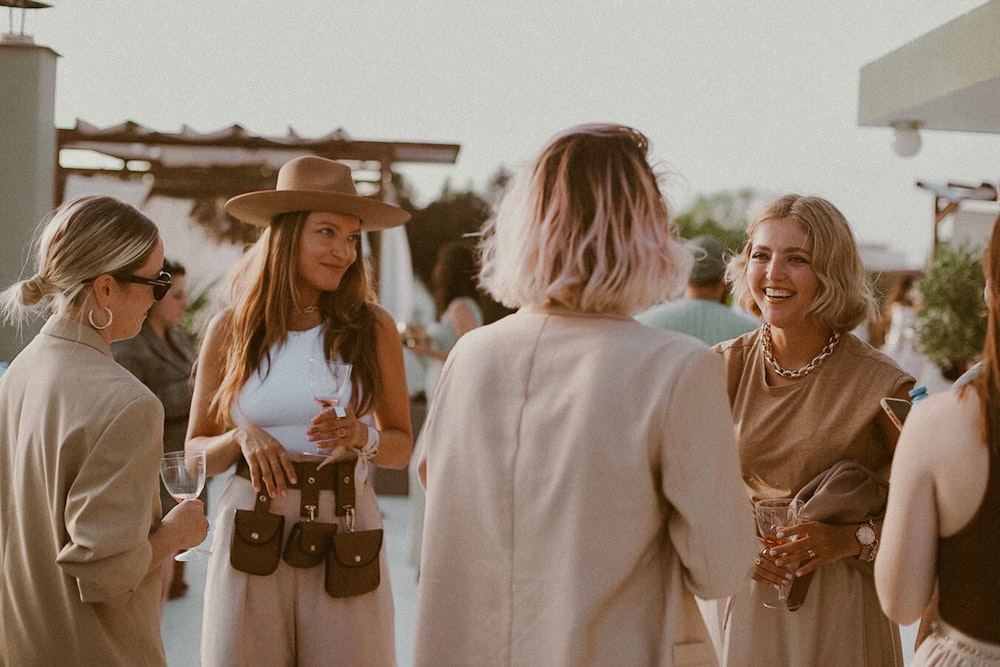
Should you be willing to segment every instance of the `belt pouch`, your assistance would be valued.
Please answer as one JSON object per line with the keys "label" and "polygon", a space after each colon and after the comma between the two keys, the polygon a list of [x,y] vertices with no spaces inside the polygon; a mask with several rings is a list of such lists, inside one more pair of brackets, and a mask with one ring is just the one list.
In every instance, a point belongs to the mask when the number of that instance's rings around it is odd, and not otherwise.
{"label": "belt pouch", "polygon": [[300,521],[293,525],[284,550],[283,558],[290,566],[298,568],[309,568],[321,564],[324,560],[331,546],[331,539],[337,531],[337,524],[316,522]]}
{"label": "belt pouch", "polygon": [[325,588],[328,594],[335,598],[355,596],[375,590],[380,585],[380,571],[379,556],[383,539],[382,529],[364,531],[339,533],[333,535],[333,546],[326,558]]}
{"label": "belt pouch", "polygon": [[284,516],[269,513],[270,497],[263,491],[258,495],[254,510],[235,509],[234,527],[230,547],[230,563],[235,569],[254,575],[271,575],[277,567],[281,553],[281,541],[283,534]]}

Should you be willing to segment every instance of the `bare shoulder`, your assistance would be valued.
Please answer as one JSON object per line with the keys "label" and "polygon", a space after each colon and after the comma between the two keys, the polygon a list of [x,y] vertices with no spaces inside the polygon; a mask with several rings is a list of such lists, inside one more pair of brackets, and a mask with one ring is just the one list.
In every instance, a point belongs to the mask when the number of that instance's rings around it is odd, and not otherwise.
{"label": "bare shoulder", "polygon": [[949,391],[933,394],[911,410],[901,433],[893,466],[893,475],[899,469],[906,468],[925,474],[939,485],[949,479],[978,477],[977,469],[982,469],[988,460],[988,452],[981,442],[979,432],[979,405],[975,391],[971,390],[961,395],[956,391]]}
{"label": "bare shoulder", "polygon": [[232,308],[226,308],[213,316],[206,327],[203,347],[214,347],[219,345],[225,333],[231,325],[233,311]]}
{"label": "bare shoulder", "polygon": [[390,313],[383,307],[374,303],[368,305],[375,320],[377,329],[380,333],[387,328],[396,333],[396,322]]}

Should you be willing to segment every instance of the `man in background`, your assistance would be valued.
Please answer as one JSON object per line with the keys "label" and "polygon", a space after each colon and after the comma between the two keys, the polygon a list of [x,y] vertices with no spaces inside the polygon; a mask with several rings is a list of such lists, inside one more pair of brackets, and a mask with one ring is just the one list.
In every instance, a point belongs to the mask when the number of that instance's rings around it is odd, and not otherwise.
{"label": "man in background", "polygon": [[637,315],[635,319],[646,325],[680,332],[699,338],[709,345],[735,338],[758,327],[760,323],[749,315],[737,311],[725,305],[728,289],[724,279],[727,256],[721,239],[708,235],[697,237],[690,242],[695,248],[695,259],[683,297],[654,307]]}

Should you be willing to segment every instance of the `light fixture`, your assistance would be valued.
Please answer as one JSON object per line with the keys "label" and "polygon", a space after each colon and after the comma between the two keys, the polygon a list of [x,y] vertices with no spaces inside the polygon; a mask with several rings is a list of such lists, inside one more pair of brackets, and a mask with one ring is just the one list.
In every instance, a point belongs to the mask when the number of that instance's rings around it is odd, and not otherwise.
{"label": "light fixture", "polygon": [[919,121],[898,121],[891,123],[894,130],[894,135],[891,146],[894,152],[901,157],[910,157],[916,154],[920,150],[922,142],[919,132],[921,125]]}

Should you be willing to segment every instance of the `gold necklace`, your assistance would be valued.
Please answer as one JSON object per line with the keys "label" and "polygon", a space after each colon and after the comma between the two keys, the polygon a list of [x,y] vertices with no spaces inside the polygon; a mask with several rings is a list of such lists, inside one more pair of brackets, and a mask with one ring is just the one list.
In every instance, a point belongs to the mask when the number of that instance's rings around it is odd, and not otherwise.
{"label": "gold necklace", "polygon": [[820,353],[805,366],[795,371],[790,371],[781,367],[773,355],[770,325],[764,322],[762,329],[761,345],[764,357],[778,375],[786,378],[795,379],[806,376],[818,367],[833,351],[840,339],[840,333],[835,331]]}
{"label": "gold necklace", "polygon": [[310,314],[318,311],[319,307],[316,305],[312,305],[301,308],[293,308],[292,312],[294,316],[295,315],[301,315]]}

